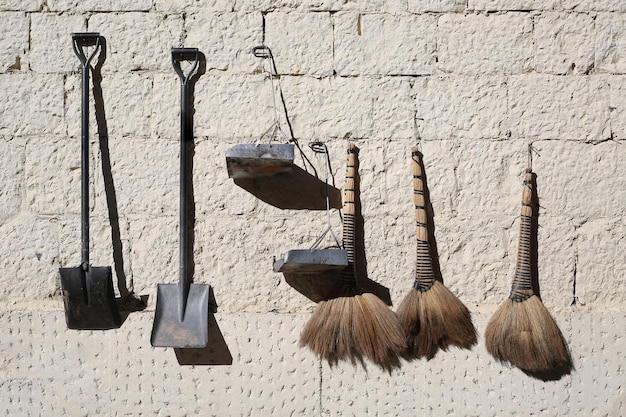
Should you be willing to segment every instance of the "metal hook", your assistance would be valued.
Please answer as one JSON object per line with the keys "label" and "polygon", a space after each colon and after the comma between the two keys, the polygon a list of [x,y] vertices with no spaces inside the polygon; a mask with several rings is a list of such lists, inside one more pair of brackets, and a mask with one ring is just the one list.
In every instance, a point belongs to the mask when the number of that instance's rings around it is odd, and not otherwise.
{"label": "metal hook", "polygon": [[534,147],[532,143],[529,143],[528,146],[528,167],[531,171],[532,170],[533,156],[533,152],[538,156],[540,157],[541,156],[535,147]]}
{"label": "metal hook", "polygon": [[270,66],[268,72],[272,97],[272,101],[274,113],[274,121],[272,125],[257,139],[256,144],[258,146],[263,138],[269,137],[269,142],[276,138],[277,134],[279,134],[288,142],[291,140],[281,127],[278,115],[278,109],[275,91],[274,78],[278,78],[279,88],[282,92],[282,88],[280,84],[280,80],[277,76],[275,69],[275,64],[272,52],[271,52],[270,48],[264,45],[262,45],[253,47],[251,51],[254,56],[258,58],[267,59],[270,61]]}
{"label": "metal hook", "polygon": [[416,148],[421,151],[421,144],[422,140],[421,135],[419,129],[419,125],[418,120],[424,121],[423,120],[422,118],[418,118],[417,111],[414,112],[413,123],[413,129],[415,145]]}

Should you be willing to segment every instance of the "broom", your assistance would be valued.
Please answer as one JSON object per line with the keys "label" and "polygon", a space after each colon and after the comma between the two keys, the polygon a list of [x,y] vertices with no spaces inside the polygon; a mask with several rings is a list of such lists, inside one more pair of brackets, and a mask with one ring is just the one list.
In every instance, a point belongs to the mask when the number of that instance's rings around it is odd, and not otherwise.
{"label": "broom", "polygon": [[397,362],[398,355],[405,349],[405,339],[397,317],[380,298],[373,294],[365,292],[358,287],[355,270],[355,180],[356,148],[351,142],[348,147],[346,180],[344,192],[343,221],[343,244],[348,256],[348,266],[342,270],[340,278],[341,284],[340,288],[333,298],[319,302],[302,332],[300,338],[300,345],[308,347],[313,353],[333,365],[342,360],[348,360],[354,364],[358,361],[363,363],[363,357],[382,367],[388,368]]}
{"label": "broom", "polygon": [[509,298],[502,303],[489,321],[485,333],[486,350],[499,362],[512,365],[528,373],[550,372],[559,369],[568,369],[571,365],[571,358],[562,334],[554,320],[532,288],[532,258],[531,245],[537,206],[533,200],[535,193],[535,176],[529,167],[525,173],[520,222],[520,230],[517,263]]}
{"label": "broom", "polygon": [[456,296],[435,277],[434,266],[428,229],[428,217],[426,209],[427,200],[425,195],[427,191],[423,169],[422,155],[416,148],[412,148],[412,166],[417,241],[415,279],[413,287],[405,297],[399,306],[397,312],[407,339],[407,349],[403,355],[408,359],[425,357],[431,359],[439,349],[446,350],[451,345],[463,348],[469,348],[477,342],[476,330],[473,326],[469,310]]}

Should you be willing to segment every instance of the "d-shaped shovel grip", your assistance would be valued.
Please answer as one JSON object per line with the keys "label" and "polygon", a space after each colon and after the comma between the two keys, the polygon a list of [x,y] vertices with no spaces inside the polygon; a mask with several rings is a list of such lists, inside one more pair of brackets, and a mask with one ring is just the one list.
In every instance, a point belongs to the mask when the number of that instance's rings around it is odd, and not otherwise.
{"label": "d-shaped shovel grip", "polygon": [[[172,64],[181,81],[186,84],[193,75],[199,65],[200,57],[200,53],[198,48],[171,48],[171,56]],[[193,62],[192,67],[185,74],[181,67],[181,61],[186,61]]]}
{"label": "d-shaped shovel grip", "polygon": [[[90,32],[86,33],[72,33],[73,49],[75,53],[81,62],[83,66],[89,65],[91,61],[95,56],[99,49],[100,45],[100,40],[101,38],[99,32]],[[88,57],[85,53],[84,48],[90,46],[95,46],[95,47],[91,54]]]}

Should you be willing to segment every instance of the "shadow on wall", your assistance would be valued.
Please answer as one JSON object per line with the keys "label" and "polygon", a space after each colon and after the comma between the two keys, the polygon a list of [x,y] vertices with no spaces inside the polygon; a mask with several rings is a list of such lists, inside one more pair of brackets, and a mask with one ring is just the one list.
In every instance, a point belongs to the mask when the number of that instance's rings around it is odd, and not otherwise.
{"label": "shadow on wall", "polygon": [[[538,233],[539,221],[538,223],[540,205],[539,202],[537,180],[537,175],[533,172],[532,177],[533,183],[531,201],[536,203],[534,208],[535,214],[531,219],[531,234],[530,251],[531,273],[531,283],[534,294],[541,300],[541,294],[538,276]],[[526,375],[545,382],[550,381],[556,381],[573,372],[575,369],[568,345],[565,343],[568,353],[568,360],[563,364],[548,371],[538,372],[523,371]],[[564,335],[560,335],[564,340]]]}
{"label": "shadow on wall", "polygon": [[141,311],[146,308],[148,300],[148,294],[137,297],[134,293],[132,277],[129,282],[125,272],[123,253],[123,245],[121,237],[117,199],[110,157],[108,128],[102,91],[102,77],[101,70],[106,60],[107,46],[105,37],[100,37],[100,46],[101,50],[93,70],[93,88],[95,112],[101,157],[102,169],[111,235],[111,240],[113,255],[115,274],[117,278],[117,286],[121,297],[116,300],[119,306],[122,324],[131,312]]}
{"label": "shadow on wall", "polygon": [[227,344],[215,318],[215,314],[217,311],[217,305],[212,287],[211,286],[209,297],[209,309],[208,326],[209,342],[205,348],[193,349],[188,349],[178,348],[174,349],[178,363],[181,365],[232,365],[233,359]]}

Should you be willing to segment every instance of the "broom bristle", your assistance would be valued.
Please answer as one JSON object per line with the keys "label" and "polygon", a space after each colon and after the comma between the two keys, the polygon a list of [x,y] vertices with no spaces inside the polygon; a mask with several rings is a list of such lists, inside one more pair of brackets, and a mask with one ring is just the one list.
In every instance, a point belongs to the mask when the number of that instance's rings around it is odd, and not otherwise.
{"label": "broom bristle", "polygon": [[446,287],[440,281],[436,281],[427,291],[420,291],[413,289],[406,295],[399,306],[397,313],[406,336],[407,342],[407,349],[404,354],[409,359],[425,357],[429,359],[433,357],[439,349],[446,350],[450,345],[462,348],[469,348],[477,343],[476,331],[471,319],[471,314],[465,305]]}
{"label": "broom bristle", "polygon": [[302,331],[299,345],[308,347],[314,354],[328,361],[331,365],[343,360],[348,360],[354,364],[362,361],[364,357],[368,359],[373,363],[384,367],[396,360],[399,353],[405,349],[406,343],[398,318],[377,296],[367,293],[358,295],[337,297],[329,300],[320,302]]}
{"label": "broom bristle", "polygon": [[501,363],[513,365],[524,371],[531,372],[546,372],[566,366],[571,363],[570,354],[563,336],[557,324],[539,298],[534,295],[523,301],[506,300],[499,307],[488,323],[485,333],[485,340],[487,351]]}

